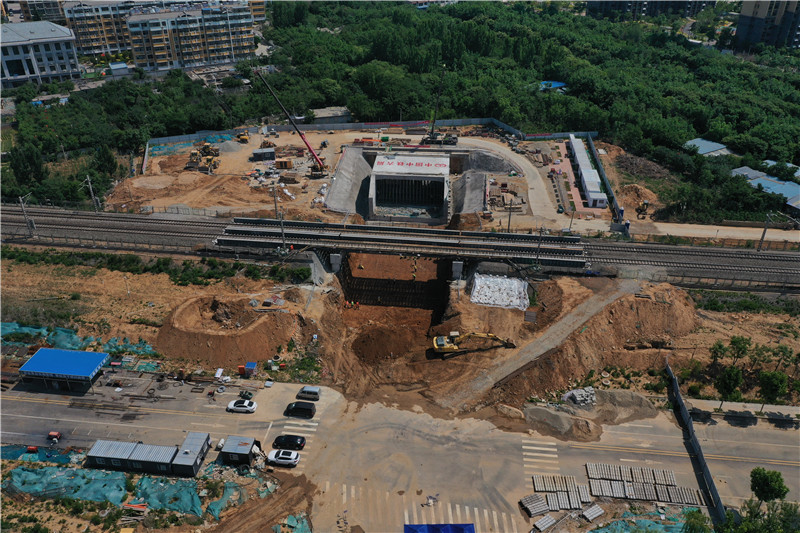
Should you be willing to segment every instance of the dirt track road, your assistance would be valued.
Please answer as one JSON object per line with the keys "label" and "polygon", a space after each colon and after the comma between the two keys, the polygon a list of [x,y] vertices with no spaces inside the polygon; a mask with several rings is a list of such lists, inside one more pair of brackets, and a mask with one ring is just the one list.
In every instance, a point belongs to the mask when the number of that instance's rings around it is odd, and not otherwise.
{"label": "dirt track road", "polygon": [[465,384],[451,393],[440,397],[437,402],[443,407],[456,410],[480,398],[497,382],[521,367],[533,361],[548,351],[561,345],[575,330],[608,305],[622,296],[636,292],[640,286],[639,281],[634,279],[621,279],[613,286],[592,296],[547,329],[542,335],[520,350],[514,357],[498,361],[495,366],[487,370],[472,382]]}

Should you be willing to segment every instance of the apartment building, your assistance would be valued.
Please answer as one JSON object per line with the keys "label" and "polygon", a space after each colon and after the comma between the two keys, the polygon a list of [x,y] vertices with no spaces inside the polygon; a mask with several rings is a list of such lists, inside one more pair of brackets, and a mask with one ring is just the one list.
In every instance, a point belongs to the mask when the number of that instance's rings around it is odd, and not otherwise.
{"label": "apartment building", "polygon": [[800,2],[796,0],[790,0],[748,1],[743,1],[736,32],[736,49],[744,50],[758,43],[779,47],[800,48]]}
{"label": "apartment building", "polygon": [[266,17],[266,0],[213,0],[204,2],[192,0],[134,0],[112,1],[69,1],[64,4],[63,9],[68,26],[75,32],[79,53],[89,55],[105,53],[109,54],[132,51],[132,43],[127,21],[130,16],[161,12],[175,12],[190,11],[206,7],[234,7],[238,10],[243,6],[247,7],[253,24],[263,22]]}
{"label": "apartment building", "polygon": [[76,51],[74,34],[67,28],[46,21],[0,24],[0,42],[2,42],[2,88],[6,89],[18,86],[30,81],[39,84],[81,77]]}
{"label": "apartment building", "polygon": [[603,1],[587,1],[587,13],[596,16],[606,17],[617,16],[629,16],[635,20],[646,16],[653,17],[662,14],[673,14],[685,17],[695,17],[699,12],[708,7],[712,7],[716,4],[716,0],[605,0]]}
{"label": "apartment building", "polygon": [[134,64],[146,70],[164,70],[234,62],[253,57],[255,50],[252,12],[246,3],[230,3],[183,10],[158,11],[154,9],[142,10],[130,15],[126,21],[131,39]]}
{"label": "apartment building", "polygon": [[61,0],[20,0],[19,4],[23,20],[27,22],[36,21],[49,21],[64,26],[66,22]]}

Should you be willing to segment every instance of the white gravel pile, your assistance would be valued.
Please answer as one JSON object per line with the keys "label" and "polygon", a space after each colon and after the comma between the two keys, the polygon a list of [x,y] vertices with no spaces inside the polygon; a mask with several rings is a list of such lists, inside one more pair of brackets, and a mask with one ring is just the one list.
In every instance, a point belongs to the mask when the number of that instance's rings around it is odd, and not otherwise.
{"label": "white gravel pile", "polygon": [[473,287],[470,299],[472,303],[494,307],[509,308],[513,308],[524,310],[529,306],[529,299],[527,294],[526,283],[519,279],[497,276],[475,274]]}

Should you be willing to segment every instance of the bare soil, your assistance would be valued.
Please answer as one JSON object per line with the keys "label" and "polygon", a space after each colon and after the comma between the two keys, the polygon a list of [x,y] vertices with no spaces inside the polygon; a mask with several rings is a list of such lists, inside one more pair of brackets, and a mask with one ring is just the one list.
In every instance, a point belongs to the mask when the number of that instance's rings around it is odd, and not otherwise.
{"label": "bare soil", "polygon": [[[650,202],[650,213],[664,206],[664,203],[655,192],[643,185],[650,181],[669,183],[675,181],[668,170],[655,163],[643,158],[629,154],[623,148],[603,142],[595,142],[596,146],[605,150],[608,154],[599,156],[619,202],[631,217],[635,216],[635,209],[642,201],[646,200]],[[631,179],[637,180],[631,184]],[[629,176],[622,176],[626,172]]]}

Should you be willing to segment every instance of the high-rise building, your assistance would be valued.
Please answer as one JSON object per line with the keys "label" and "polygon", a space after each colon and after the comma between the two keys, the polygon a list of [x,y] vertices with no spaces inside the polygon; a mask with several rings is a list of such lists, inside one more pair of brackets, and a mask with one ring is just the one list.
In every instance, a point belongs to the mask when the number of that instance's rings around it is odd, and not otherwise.
{"label": "high-rise building", "polygon": [[20,8],[24,21],[28,22],[33,21],[49,21],[61,25],[66,25],[66,21],[61,0],[19,0]]}
{"label": "high-rise building", "polygon": [[149,70],[162,70],[192,67],[211,64],[231,63],[252,57],[255,51],[253,28],[253,18],[250,8],[246,3],[227,2],[220,5],[198,7],[181,11],[148,9],[133,13],[127,19],[128,30],[131,38],[134,63],[139,67]]}
{"label": "high-rise building", "polygon": [[47,21],[0,24],[0,42],[2,42],[2,88],[16,87],[30,81],[40,84],[66,80],[80,77],[80,71],[76,52],[74,35],[69,29]]}
{"label": "high-rise building", "polygon": [[800,2],[793,0],[743,1],[736,32],[736,49],[744,50],[755,44],[759,43],[779,47],[800,48]]}
{"label": "high-rise building", "polygon": [[587,13],[596,16],[625,16],[629,15],[635,20],[648,16],[652,17],[662,14],[673,14],[685,17],[693,17],[707,7],[712,7],[716,4],[716,0],[610,0],[606,1],[587,1]]}
{"label": "high-rise building", "polygon": [[203,7],[234,7],[238,11],[243,5],[250,12],[251,24],[262,22],[266,19],[265,0],[206,0],[132,0],[114,1],[104,0],[99,2],[95,1],[67,1],[63,7],[68,26],[74,31],[79,52],[86,55],[106,53],[107,54],[132,51],[131,37],[128,31],[127,20],[129,16],[172,12],[192,11]]}

